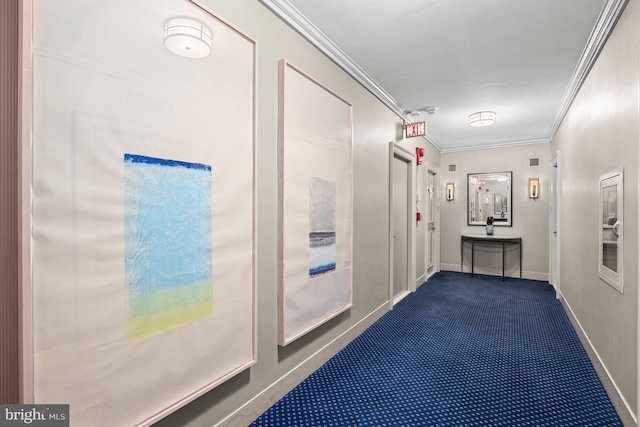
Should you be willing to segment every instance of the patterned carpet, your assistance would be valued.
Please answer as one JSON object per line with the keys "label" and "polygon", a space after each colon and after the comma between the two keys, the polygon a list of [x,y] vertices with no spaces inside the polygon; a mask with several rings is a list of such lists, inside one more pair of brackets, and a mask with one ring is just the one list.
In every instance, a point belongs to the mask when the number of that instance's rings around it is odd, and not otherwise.
{"label": "patterned carpet", "polygon": [[387,426],[623,426],[613,406],[551,286],[544,282],[519,279],[502,280],[496,277],[447,272],[440,272],[405,299],[256,420],[251,426],[321,426],[325,427],[366,426],[376,427]]}

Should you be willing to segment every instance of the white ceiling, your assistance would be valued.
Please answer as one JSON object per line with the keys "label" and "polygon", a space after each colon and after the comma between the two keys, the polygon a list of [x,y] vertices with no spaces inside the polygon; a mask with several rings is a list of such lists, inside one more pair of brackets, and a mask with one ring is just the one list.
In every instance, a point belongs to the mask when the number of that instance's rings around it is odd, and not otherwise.
{"label": "white ceiling", "polygon": [[[576,92],[625,5],[626,0],[362,0],[260,0],[350,74],[404,119],[427,122],[427,139],[443,152],[469,149],[550,141]],[[472,129],[467,123],[468,114],[482,110],[496,111],[497,120],[493,126]],[[406,114],[426,107],[438,107],[435,114]]]}

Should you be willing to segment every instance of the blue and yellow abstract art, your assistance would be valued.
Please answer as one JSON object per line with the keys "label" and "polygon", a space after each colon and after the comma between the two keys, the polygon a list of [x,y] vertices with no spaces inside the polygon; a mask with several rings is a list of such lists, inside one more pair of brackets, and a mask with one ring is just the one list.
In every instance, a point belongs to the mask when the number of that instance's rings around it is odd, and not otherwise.
{"label": "blue and yellow abstract art", "polygon": [[163,159],[132,154],[124,154],[124,222],[125,244],[125,278],[129,296],[129,312],[128,335],[129,339],[145,338],[205,318],[212,313],[213,300],[212,277],[212,212],[211,195],[212,183],[211,166],[202,164]]}
{"label": "blue and yellow abstract art", "polygon": [[309,238],[310,258],[309,276],[313,277],[330,272],[336,269],[336,234],[335,230],[336,192],[336,187],[335,182],[313,177],[310,180],[310,212],[309,216],[310,228]]}

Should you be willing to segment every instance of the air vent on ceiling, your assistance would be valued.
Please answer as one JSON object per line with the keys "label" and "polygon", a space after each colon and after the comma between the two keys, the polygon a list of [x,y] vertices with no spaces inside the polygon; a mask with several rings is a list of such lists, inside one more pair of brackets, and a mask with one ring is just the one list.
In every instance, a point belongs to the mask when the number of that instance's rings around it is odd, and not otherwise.
{"label": "air vent on ceiling", "polygon": [[539,166],[539,158],[530,158],[529,160],[530,166]]}
{"label": "air vent on ceiling", "polygon": [[455,172],[456,170],[456,165],[449,165],[448,169],[450,173],[451,172]]}

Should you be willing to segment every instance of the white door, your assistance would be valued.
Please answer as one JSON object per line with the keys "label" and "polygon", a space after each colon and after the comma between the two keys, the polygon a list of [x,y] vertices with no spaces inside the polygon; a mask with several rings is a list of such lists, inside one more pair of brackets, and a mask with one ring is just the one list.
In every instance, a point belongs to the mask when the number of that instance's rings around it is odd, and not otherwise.
{"label": "white door", "polygon": [[436,172],[429,170],[427,176],[427,210],[426,214],[427,218],[426,255],[426,272],[427,278],[431,276],[438,271],[437,265],[439,264],[438,256],[439,252],[439,248],[437,236],[437,217],[439,205],[437,202],[438,198],[437,190],[438,184]]}
{"label": "white door", "polygon": [[389,262],[389,299],[391,307],[415,289],[416,271],[415,264],[415,240],[414,236],[415,230],[413,219],[415,214],[415,205],[416,199],[414,191],[415,173],[414,163],[415,159],[414,154],[397,145],[390,142],[389,206]]}
{"label": "white door", "polygon": [[408,203],[409,197],[408,190],[409,164],[402,159],[394,156],[393,165],[393,276],[393,299],[396,300],[401,297],[409,291],[408,282],[409,251],[408,240],[409,220]]}
{"label": "white door", "polygon": [[554,287],[556,291],[556,297],[560,298],[560,243],[559,216],[560,200],[559,196],[560,158],[560,153],[558,152],[552,161],[551,166],[550,210],[549,222],[550,220],[549,248],[550,282]]}

